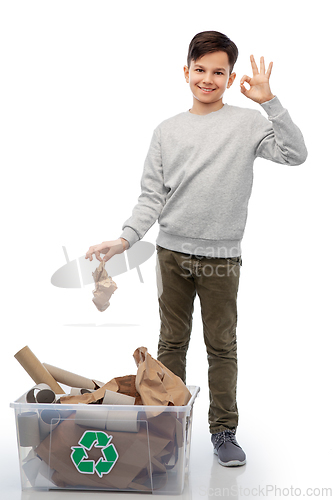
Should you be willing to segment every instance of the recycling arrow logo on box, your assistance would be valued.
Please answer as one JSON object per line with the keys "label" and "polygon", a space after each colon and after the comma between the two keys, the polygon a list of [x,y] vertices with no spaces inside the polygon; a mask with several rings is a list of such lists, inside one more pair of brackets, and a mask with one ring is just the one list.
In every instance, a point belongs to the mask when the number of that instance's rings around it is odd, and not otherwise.
{"label": "recycling arrow logo on box", "polygon": [[[71,455],[71,459],[79,473],[86,474],[93,474],[96,472],[100,478],[105,474],[109,473],[115,464],[118,458],[118,454],[115,447],[111,442],[113,436],[108,435],[102,431],[97,431],[87,430],[82,435],[78,443],[79,446],[75,446],[71,447],[72,452]],[[93,446],[101,449],[102,457],[95,464],[95,460],[89,460],[87,452],[91,450]]]}

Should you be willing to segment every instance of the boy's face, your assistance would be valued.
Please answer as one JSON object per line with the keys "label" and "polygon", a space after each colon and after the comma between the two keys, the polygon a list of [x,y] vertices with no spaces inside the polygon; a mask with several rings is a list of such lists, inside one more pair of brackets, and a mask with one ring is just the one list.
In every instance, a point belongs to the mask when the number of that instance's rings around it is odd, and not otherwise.
{"label": "boy's face", "polygon": [[213,104],[222,99],[225,90],[231,86],[236,76],[235,72],[229,75],[229,62],[227,53],[222,51],[215,52],[206,54],[196,61],[191,60],[190,68],[184,65],[184,73],[186,81],[190,84],[190,88],[194,98],[201,102],[203,104],[212,105],[207,107],[212,107]]}

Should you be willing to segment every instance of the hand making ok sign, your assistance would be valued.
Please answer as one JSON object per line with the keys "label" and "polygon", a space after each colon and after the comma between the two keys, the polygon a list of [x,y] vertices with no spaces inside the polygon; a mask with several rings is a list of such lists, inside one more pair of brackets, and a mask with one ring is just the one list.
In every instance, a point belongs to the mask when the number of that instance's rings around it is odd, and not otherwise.
{"label": "hand making ok sign", "polygon": [[[240,81],[240,89],[243,94],[250,99],[260,104],[267,101],[271,100],[274,96],[271,91],[269,83],[269,79],[271,74],[273,64],[271,61],[268,67],[267,72],[265,72],[265,68],[264,57],[260,57],[260,73],[259,70],[252,54],[250,57],[253,74],[252,78],[246,75],[243,76]],[[247,89],[244,85],[245,82],[249,84],[251,88]]]}

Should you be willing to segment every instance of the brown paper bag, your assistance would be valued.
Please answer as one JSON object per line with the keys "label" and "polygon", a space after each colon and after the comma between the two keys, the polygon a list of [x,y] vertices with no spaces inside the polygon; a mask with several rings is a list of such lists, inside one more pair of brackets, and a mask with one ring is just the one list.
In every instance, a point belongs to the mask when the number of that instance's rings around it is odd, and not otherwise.
{"label": "brown paper bag", "polygon": [[186,405],[191,398],[191,394],[182,380],[167,368],[160,362],[152,358],[145,347],[140,347],[135,350],[133,356],[138,367],[135,386],[138,392],[141,396],[144,405],[159,405],[166,406],[170,405],[179,406]]}

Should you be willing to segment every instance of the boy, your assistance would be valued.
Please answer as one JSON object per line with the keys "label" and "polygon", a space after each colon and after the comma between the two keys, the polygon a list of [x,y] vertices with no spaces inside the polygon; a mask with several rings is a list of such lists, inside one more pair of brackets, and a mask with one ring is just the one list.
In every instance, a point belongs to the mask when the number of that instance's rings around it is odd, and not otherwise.
{"label": "boy", "polygon": [[90,247],[86,255],[91,261],[93,253],[101,262],[100,252],[105,254],[105,261],[136,243],[158,219],[160,227],[157,243],[157,279],[161,324],[158,348],[158,359],[185,382],[186,356],[190,338],[194,298],[198,294],[200,301],[204,335],[209,367],[208,373],[210,402],[209,417],[211,439],[220,464],[226,466],[238,466],[246,464],[246,456],[235,437],[238,420],[236,396],[237,374],[237,345],[236,341],[237,297],[241,261],[241,244],[247,217],[247,209],[252,187],[254,159],[258,156],[281,164],[298,165],[306,161],[307,151],[301,133],[270,88],[271,62],[265,72],[264,58],[260,58],[260,71],[251,55],[253,77],[242,76],[239,89],[248,98],[260,104],[268,115],[269,121],[259,111],[227,105],[223,101],[224,91],[234,83],[236,75],[232,70],[239,54],[236,45],[226,36],[214,30],[196,34],[190,44],[184,74],[193,96],[193,108],[163,121],[155,130],[145,162],[141,185],[142,191],[131,217],[123,223],[121,238]]}

